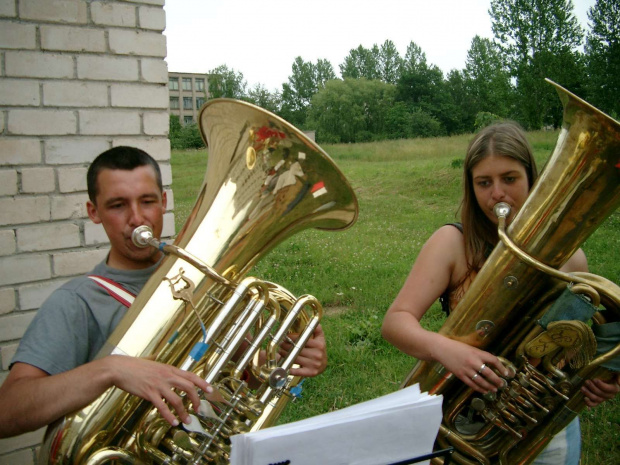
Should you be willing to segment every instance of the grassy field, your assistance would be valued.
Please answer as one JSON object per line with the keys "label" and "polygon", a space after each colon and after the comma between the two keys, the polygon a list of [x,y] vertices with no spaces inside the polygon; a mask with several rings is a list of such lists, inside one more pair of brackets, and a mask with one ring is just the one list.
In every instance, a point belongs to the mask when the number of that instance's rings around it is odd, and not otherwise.
{"label": "grassy field", "polygon": [[[349,406],[396,390],[415,362],[381,339],[380,328],[383,316],[402,285],[423,243],[440,225],[454,221],[461,190],[461,163],[470,135],[446,138],[389,141],[377,143],[323,146],[349,179],[358,197],[360,209],[358,222],[351,228],[342,232],[305,231],[280,244],[252,270],[252,275],[281,284],[296,295],[311,293],[323,303],[326,313],[322,322],[328,342],[329,365],[324,375],[305,381],[302,400],[288,406],[280,422],[293,421]],[[620,398],[582,414],[582,433],[584,441],[583,465],[620,464]],[[189,213],[206,167],[206,151],[185,151],[172,153],[174,208],[178,231]],[[616,212],[583,244],[591,271],[618,283],[620,279],[620,261],[618,255],[620,240],[620,213]],[[540,168],[555,145],[558,132],[535,132],[529,134]],[[436,303],[421,321],[426,328],[437,330],[444,320]]]}

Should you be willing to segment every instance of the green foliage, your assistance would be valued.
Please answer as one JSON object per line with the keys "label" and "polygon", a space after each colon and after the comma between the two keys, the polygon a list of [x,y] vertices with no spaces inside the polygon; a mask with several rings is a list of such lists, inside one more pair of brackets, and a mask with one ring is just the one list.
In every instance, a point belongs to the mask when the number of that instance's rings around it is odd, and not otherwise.
{"label": "green foliage", "polygon": [[[311,293],[323,303],[325,314],[322,321],[328,344],[328,368],[320,377],[306,379],[301,400],[290,404],[280,418],[282,424],[339,409],[395,391],[414,364],[413,360],[382,340],[379,330],[383,315],[397,294],[424,242],[442,224],[453,221],[460,197],[461,170],[451,165],[464,156],[471,134],[449,137],[323,146],[350,180],[358,198],[360,209],[359,219],[351,229],[338,232],[308,230],[290,237],[261,259],[251,271],[252,275],[278,283],[296,295]],[[582,465],[620,464],[620,398],[582,413],[583,449]],[[194,203],[206,166],[206,153],[196,151],[172,152],[172,170],[177,232]],[[617,282],[620,275],[620,263],[612,252],[620,246],[620,213],[616,212],[583,244],[591,271]],[[536,131],[528,134],[540,167],[550,154],[558,137],[558,131]],[[436,303],[424,316],[421,324],[428,330],[437,331],[445,319]]]}
{"label": "green foliage", "polygon": [[170,115],[170,121],[169,136],[172,149],[196,149],[205,147],[204,141],[202,139],[198,125],[196,123],[188,124],[182,126],[179,121],[179,117],[175,115]]}
{"label": "green foliage", "polygon": [[209,94],[211,98],[217,98],[221,97],[243,99],[246,95],[246,91],[247,83],[244,79],[243,74],[232,69],[228,69],[227,65],[220,65],[209,72]]}
{"label": "green foliage", "polygon": [[497,121],[502,119],[501,117],[495,114],[488,112],[478,112],[475,121],[474,126],[475,132]]}

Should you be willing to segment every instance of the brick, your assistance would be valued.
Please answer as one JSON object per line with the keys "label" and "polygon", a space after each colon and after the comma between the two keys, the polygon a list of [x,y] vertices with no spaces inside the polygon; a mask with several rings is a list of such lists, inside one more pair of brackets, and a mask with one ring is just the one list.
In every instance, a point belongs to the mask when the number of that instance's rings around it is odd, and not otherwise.
{"label": "brick", "polygon": [[0,112],[0,133],[4,132],[5,124],[5,122],[4,113]]}
{"label": "brick", "polygon": [[174,210],[174,199],[173,190],[171,189],[164,189],[164,193],[165,192],[167,197],[167,201],[166,210],[170,211]]}
{"label": "brick", "polygon": [[57,110],[21,110],[17,109],[15,110],[9,110],[8,125],[8,131],[13,134],[22,135],[68,135],[77,133],[77,120],[75,112],[71,111]]}
{"label": "brick", "polygon": [[31,310],[38,309],[51,294],[51,293],[69,280],[64,279],[60,280],[55,280],[23,285],[18,287],[17,292],[20,311]]}
{"label": "brick", "polygon": [[17,194],[17,172],[14,170],[0,170],[0,196],[14,195]]}
{"label": "brick", "polygon": [[77,60],[77,76],[79,79],[98,80],[133,81],[139,81],[138,63],[138,59],[133,57],[114,57],[90,55],[78,55]]}
{"label": "brick", "polygon": [[16,342],[12,344],[4,345],[1,348],[1,368],[4,370],[8,370],[11,361],[17,349],[18,345]]}
{"label": "brick", "polygon": [[91,14],[94,24],[125,27],[132,28],[136,27],[136,21],[135,6],[116,3],[92,2],[91,5]]}
{"label": "brick", "polygon": [[57,170],[58,176],[59,189],[61,193],[66,193],[84,191],[87,189],[86,176],[87,168],[64,168]]}
{"label": "brick", "polygon": [[141,28],[159,31],[163,31],[166,26],[166,19],[164,10],[162,8],[150,7],[139,7],[138,14],[139,21],[139,25]]}
{"label": "brick", "polygon": [[0,137],[0,165],[18,165],[37,164],[41,162],[41,144],[38,139],[30,138],[29,139],[23,138]]}
{"label": "brick", "polygon": [[39,81],[22,79],[0,79],[0,105],[10,106],[36,106],[40,105]]}
{"label": "brick", "polygon": [[109,249],[107,246],[99,249],[84,250],[73,252],[61,253],[53,254],[52,258],[53,272],[55,276],[73,276],[77,274],[84,274],[89,272],[99,263],[104,260],[108,253]]}
{"label": "brick", "polygon": [[32,282],[51,278],[51,274],[50,261],[48,255],[40,254],[21,254],[7,257],[0,257],[0,285],[8,285],[22,283]]}
{"label": "brick", "polygon": [[0,256],[12,255],[16,250],[15,232],[11,228],[6,230],[0,230]]}
{"label": "brick", "polygon": [[84,110],[79,111],[80,119],[80,131],[82,134],[95,135],[104,135],[117,134],[121,135],[136,134],[140,134],[140,117],[138,113],[134,111],[94,110]]}
{"label": "brick", "polygon": [[111,107],[157,108],[168,109],[169,98],[168,89],[165,85],[115,85],[111,86]]}
{"label": "brick", "polygon": [[6,76],[11,77],[52,78],[72,78],[74,75],[74,64],[72,56],[43,52],[28,52],[20,51],[18,52],[6,52],[5,57],[5,68]]}
{"label": "brick", "polygon": [[91,83],[76,81],[52,81],[43,84],[43,101],[45,106],[90,107],[103,107],[108,105],[108,92],[107,85],[102,83]]}
{"label": "brick", "polygon": [[160,163],[160,168],[162,176],[162,184],[165,186],[172,184],[172,179],[171,166],[168,164],[164,164]]}
{"label": "brick", "polygon": [[106,52],[105,30],[101,29],[88,29],[77,27],[41,26],[41,46],[42,50],[61,51],[86,52]]}
{"label": "brick", "polygon": [[0,2],[0,17],[16,17],[17,13],[16,9],[16,5],[14,1],[12,0],[3,0],[1,1]]}
{"label": "brick", "polygon": [[34,317],[34,312],[29,312],[27,313],[14,313],[0,317],[0,342],[16,340],[22,337],[27,327]]}
{"label": "brick", "polygon": [[130,30],[109,29],[109,45],[112,53],[123,55],[133,55],[152,56],[164,58],[166,55],[166,41],[165,36],[159,33]]}
{"label": "brick", "polygon": [[53,196],[51,199],[51,220],[76,219],[87,218],[86,205],[88,198],[86,193],[83,194],[67,194],[59,196]]}
{"label": "brick", "polygon": [[90,222],[84,223],[84,231],[85,243],[87,246],[92,245],[108,244],[109,240],[102,225],[101,224],[97,224]]}
{"label": "brick", "polygon": [[172,212],[164,213],[163,224],[162,237],[167,238],[173,237],[175,234],[175,228],[174,215]]}
{"label": "brick", "polygon": [[133,3],[137,3],[150,5],[154,5],[163,6],[165,2],[165,0],[134,0]]}
{"label": "brick", "polygon": [[168,112],[145,112],[143,115],[143,127],[144,131],[147,135],[160,136],[167,136],[169,131],[169,125],[170,117]]}
{"label": "brick", "polygon": [[[18,449],[35,446],[42,442],[46,429],[45,427],[38,430],[8,439],[0,439],[0,455]],[[15,465],[17,464],[9,462],[7,465]]]}
{"label": "brick", "polygon": [[100,153],[110,148],[110,144],[106,140],[87,137],[76,137],[74,138],[48,139],[44,142],[45,152],[45,163],[57,165],[64,164],[81,164],[90,163]]}
{"label": "brick", "polygon": [[167,85],[168,81],[168,68],[166,63],[164,60],[156,59],[149,59],[145,58],[140,60],[141,73],[142,79],[147,82],[165,84]]}
{"label": "brick", "polygon": [[20,252],[28,252],[70,248],[80,246],[80,231],[78,225],[70,223],[52,223],[26,227],[16,229],[17,245]]}
{"label": "brick", "polygon": [[0,198],[0,225],[6,225],[29,224],[50,220],[50,201],[48,197],[44,196],[37,196],[35,197],[20,197]]}
{"label": "brick", "polygon": [[15,451],[6,455],[0,456],[0,465],[34,465],[34,460],[33,451],[30,449],[24,449],[22,450]]}
{"label": "brick", "polygon": [[86,24],[87,20],[87,2],[71,0],[20,0],[20,19],[40,20],[43,22],[56,22],[78,24]]}
{"label": "brick", "polygon": [[2,27],[0,27],[0,48],[5,49],[17,49],[21,50],[28,49],[36,49],[36,29],[35,25],[29,24],[25,24],[7,21],[2,21]]}
{"label": "brick", "polygon": [[55,180],[53,168],[41,167],[43,168],[26,168],[22,169],[21,183],[22,187],[21,189],[23,193],[44,193],[53,192],[55,189]]}
{"label": "brick", "polygon": [[130,146],[139,148],[145,151],[155,159],[158,161],[170,161],[170,141],[166,138],[154,138],[150,137],[148,138],[115,138],[113,141],[113,147],[120,146]]}
{"label": "brick", "polygon": [[15,290],[12,288],[4,288],[0,290],[0,314],[6,314],[11,312],[15,309],[16,301]]}

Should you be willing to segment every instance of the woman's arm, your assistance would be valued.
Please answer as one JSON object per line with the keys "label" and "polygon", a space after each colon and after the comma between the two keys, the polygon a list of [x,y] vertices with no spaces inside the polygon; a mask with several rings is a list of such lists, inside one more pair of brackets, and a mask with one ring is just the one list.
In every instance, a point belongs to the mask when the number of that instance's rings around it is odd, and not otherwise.
{"label": "woman's arm", "polygon": [[[453,226],[444,226],[434,233],[421,250],[405,283],[395,300],[388,310],[383,322],[382,333],[386,340],[405,353],[422,360],[439,362],[468,386],[483,393],[503,385],[503,380],[493,372],[493,368],[505,374],[507,370],[494,355],[436,333],[424,329],[420,324],[420,320],[430,307],[446,289],[460,281],[465,272],[464,263],[464,244],[462,234]],[[481,370],[483,366],[489,367]]]}

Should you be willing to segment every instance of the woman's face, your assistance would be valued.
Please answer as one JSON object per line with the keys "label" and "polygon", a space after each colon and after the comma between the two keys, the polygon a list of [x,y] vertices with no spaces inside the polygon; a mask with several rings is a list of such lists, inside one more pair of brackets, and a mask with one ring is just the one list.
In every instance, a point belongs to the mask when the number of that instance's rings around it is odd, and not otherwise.
{"label": "woman's face", "polygon": [[499,202],[507,202],[511,207],[511,212],[507,220],[509,224],[523,205],[529,193],[529,185],[525,167],[518,160],[505,156],[491,155],[482,159],[473,167],[471,172],[474,192],[478,204],[487,217],[495,224],[499,223],[493,211],[494,206]]}

